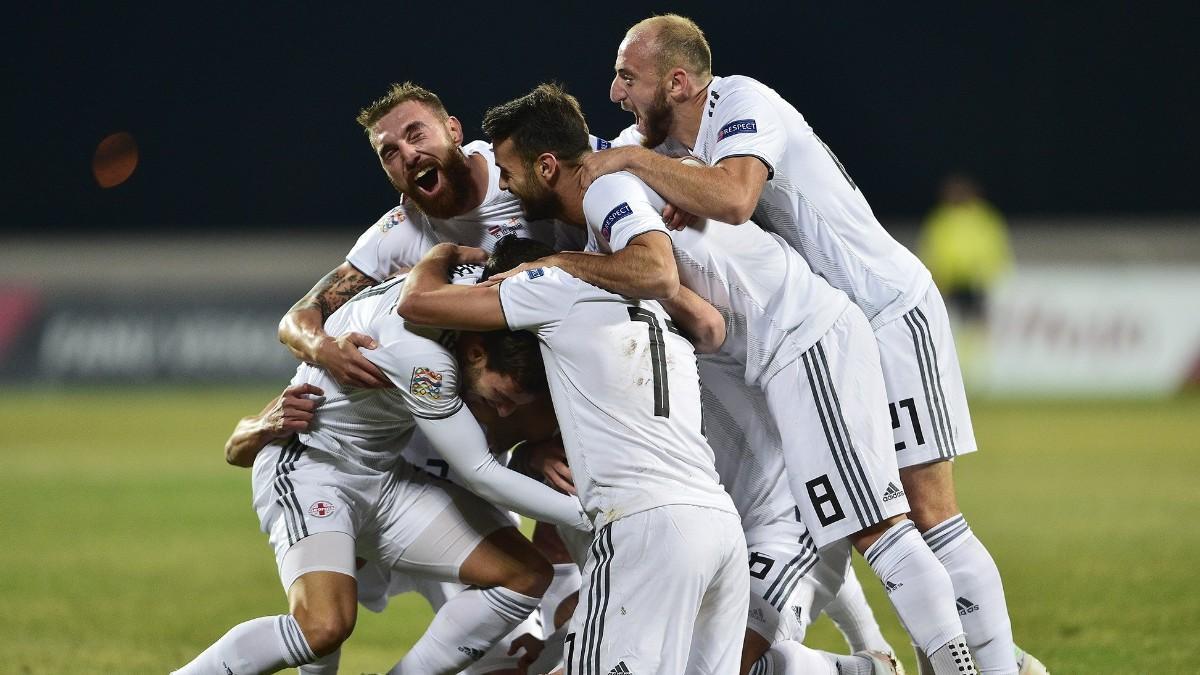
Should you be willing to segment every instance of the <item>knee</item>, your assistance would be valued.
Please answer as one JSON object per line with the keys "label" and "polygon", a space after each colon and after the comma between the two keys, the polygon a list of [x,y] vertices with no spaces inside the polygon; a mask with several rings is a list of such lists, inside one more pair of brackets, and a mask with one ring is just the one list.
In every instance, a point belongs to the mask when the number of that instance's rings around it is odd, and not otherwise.
{"label": "knee", "polygon": [[353,631],[356,621],[356,616],[354,612],[330,612],[319,614],[312,614],[302,610],[294,613],[295,618],[301,629],[313,653],[319,657],[323,657],[337,650]]}
{"label": "knee", "polygon": [[541,597],[546,591],[553,579],[553,566],[541,555],[527,557],[519,567],[512,570],[503,584],[507,589],[532,597]]}
{"label": "knee", "polygon": [[938,462],[932,464],[910,467],[900,470],[901,478],[905,488],[910,510],[908,515],[920,532],[924,532],[959,514],[950,462]]}

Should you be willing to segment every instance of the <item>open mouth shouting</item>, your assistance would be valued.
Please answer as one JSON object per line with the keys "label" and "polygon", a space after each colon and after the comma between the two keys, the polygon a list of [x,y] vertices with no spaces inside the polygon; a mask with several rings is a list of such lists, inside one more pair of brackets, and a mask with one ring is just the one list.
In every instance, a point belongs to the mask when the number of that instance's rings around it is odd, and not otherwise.
{"label": "open mouth shouting", "polygon": [[437,193],[442,182],[440,176],[440,172],[436,166],[431,164],[420,169],[411,175],[411,180],[414,186],[426,197],[432,197]]}

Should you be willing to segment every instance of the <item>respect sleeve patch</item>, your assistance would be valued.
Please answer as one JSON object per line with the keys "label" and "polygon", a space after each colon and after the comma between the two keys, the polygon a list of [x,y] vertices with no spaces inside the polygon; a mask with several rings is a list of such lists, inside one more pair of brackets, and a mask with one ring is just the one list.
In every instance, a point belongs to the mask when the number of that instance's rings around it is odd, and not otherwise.
{"label": "respect sleeve patch", "polygon": [[730,122],[720,129],[717,135],[718,142],[729,136],[745,133],[758,133],[755,119],[742,119]]}
{"label": "respect sleeve patch", "polygon": [[601,232],[607,242],[610,240],[611,231],[614,224],[620,220],[634,213],[627,202],[623,202],[608,213],[604,219],[602,225]]}

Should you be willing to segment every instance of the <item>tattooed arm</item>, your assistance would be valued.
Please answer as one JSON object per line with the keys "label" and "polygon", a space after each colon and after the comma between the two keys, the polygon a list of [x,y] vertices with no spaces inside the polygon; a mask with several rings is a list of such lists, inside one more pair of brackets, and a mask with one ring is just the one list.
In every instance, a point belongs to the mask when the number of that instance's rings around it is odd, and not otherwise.
{"label": "tattooed arm", "polygon": [[376,285],[376,281],[347,262],[336,268],[324,277],[302,298],[289,311],[279,323],[278,337],[296,357],[308,363],[322,367],[342,386],[357,388],[380,388],[393,386],[384,374],[359,351],[358,347],[375,348],[376,342],[367,335],[352,332],[336,337],[329,336],[324,329],[324,322],[333,312],[361,290]]}

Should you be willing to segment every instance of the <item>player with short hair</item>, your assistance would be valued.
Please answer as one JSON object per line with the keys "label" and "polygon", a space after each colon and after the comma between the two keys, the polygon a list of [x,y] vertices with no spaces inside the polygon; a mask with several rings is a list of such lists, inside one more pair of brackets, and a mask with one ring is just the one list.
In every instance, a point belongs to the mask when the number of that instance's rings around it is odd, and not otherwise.
{"label": "player with short hair", "polygon": [[[950,459],[977,450],[945,308],[925,266],[885,231],[842,164],[792,105],[760,82],[744,76],[714,77],[707,40],[694,22],[674,14],[649,18],[631,27],[619,48],[609,97],[635,115],[637,130],[645,136],[645,148],[627,147],[593,155],[585,160],[585,181],[625,169],[642,178],[664,198],[697,215],[737,223],[751,219],[781,237],[802,254],[816,272],[845,293],[863,310],[874,330],[884,374],[897,458],[914,522],[951,576],[969,643],[984,672],[1018,672],[1001,579],[993,559],[973,533],[957,507]],[[648,149],[670,142],[701,160],[703,166],[685,166]]]}
{"label": "player with short hair", "polygon": [[[445,271],[458,262],[462,249],[444,244],[434,248],[412,271],[400,302],[400,314],[412,322],[478,330],[508,328],[535,332],[540,343],[560,431],[579,497],[597,530],[584,568],[584,588],[566,640],[567,673],[737,673],[748,600],[745,542],[735,507],[717,479],[712,452],[701,435],[700,396],[693,348],[658,302],[626,299],[581,281],[557,269],[532,270],[487,288],[446,285]],[[724,323],[713,308],[683,288],[668,304],[701,349],[716,349],[723,339]],[[498,268],[536,258],[552,251],[536,242],[512,238],[499,243],[493,258],[512,257]]]}
{"label": "player with short hair", "polygon": [[[948,576],[904,515],[907,510],[888,436],[882,376],[870,328],[861,312],[841,293],[812,273],[802,259],[782,241],[750,224],[740,228],[711,220],[669,235],[657,215],[664,200],[628,172],[603,176],[585,189],[580,181],[581,139],[587,139],[587,125],[575,99],[554,85],[542,85],[525,96],[490,110],[483,126],[493,140],[504,184],[525,203],[553,204],[558,212],[546,214],[589,227],[589,249],[603,254],[621,250],[633,235],[673,239],[673,255],[686,286],[719,308],[725,317],[727,336],[722,351],[742,364],[745,383],[762,389],[781,433],[790,486],[817,549],[847,537],[867,558],[878,575],[892,583],[889,596],[911,632],[939,657],[969,664]],[[555,265],[603,287],[612,279],[621,280],[624,292],[637,297],[654,297],[654,284],[639,284],[640,272],[621,267],[617,255],[556,254],[525,266]],[[860,410],[866,413],[848,417],[845,410]]]}
{"label": "player with short hair", "polygon": [[327,326],[337,332],[358,331],[379,343],[369,356],[395,387],[369,390],[341,388],[326,371],[304,363],[298,368],[292,386],[310,384],[326,396],[296,441],[271,445],[254,460],[254,502],[264,531],[269,534],[290,608],[289,614],[255,619],[237,626],[180,671],[184,673],[262,673],[313,663],[336,652],[353,629],[357,600],[356,555],[379,567],[481,587],[455,596],[442,607],[423,639],[392,672],[399,673],[457,673],[530,614],[550,580],[550,567],[503,514],[456,485],[437,480],[400,459],[398,450],[418,427],[465,486],[488,501],[545,521],[583,529],[591,527],[577,500],[500,466],[489,452],[482,431],[459,394],[468,390],[502,412],[530,400],[546,382],[531,336],[508,333],[475,334],[409,327],[394,311],[405,279],[401,277],[360,293],[331,316]]}

